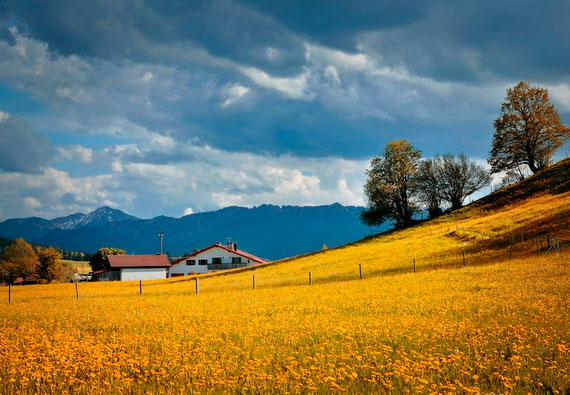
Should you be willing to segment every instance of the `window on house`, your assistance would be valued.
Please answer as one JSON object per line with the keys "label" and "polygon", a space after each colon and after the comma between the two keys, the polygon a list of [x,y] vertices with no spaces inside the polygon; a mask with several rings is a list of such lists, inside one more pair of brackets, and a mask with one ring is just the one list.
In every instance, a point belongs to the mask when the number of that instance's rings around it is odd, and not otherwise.
{"label": "window on house", "polygon": [[241,257],[232,257],[232,263],[235,264],[240,264],[241,262]]}
{"label": "window on house", "polygon": [[194,260],[186,260],[186,265],[191,266],[192,266],[196,264],[196,261]]}
{"label": "window on house", "polygon": [[201,259],[198,261],[199,265],[207,265],[207,260],[205,259]]}
{"label": "window on house", "polygon": [[214,257],[216,258],[212,258],[212,264],[221,264],[222,262],[222,258],[220,257]]}

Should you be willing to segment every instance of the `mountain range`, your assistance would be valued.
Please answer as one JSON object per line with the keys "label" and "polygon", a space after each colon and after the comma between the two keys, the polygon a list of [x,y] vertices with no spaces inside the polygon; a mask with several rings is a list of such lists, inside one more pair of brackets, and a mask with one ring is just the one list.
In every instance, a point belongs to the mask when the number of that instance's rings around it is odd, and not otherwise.
{"label": "mountain range", "polygon": [[156,253],[160,248],[158,232],[164,232],[164,251],[173,256],[180,256],[219,241],[224,242],[228,236],[239,244],[239,248],[261,257],[273,260],[321,249],[324,243],[329,247],[341,245],[390,228],[389,224],[372,228],[363,224],[359,217],[364,207],[344,206],[337,204],[318,206],[284,206],[266,205],[250,208],[232,206],[215,211],[193,214],[178,218],[160,216],[150,219],[141,219],[109,207],[102,207],[88,214],[78,213],[50,220],[37,217],[10,219],[0,223],[0,237],[15,239],[21,237],[36,244],[57,246],[69,250],[92,252],[103,246],[122,248],[129,253],[141,254]]}

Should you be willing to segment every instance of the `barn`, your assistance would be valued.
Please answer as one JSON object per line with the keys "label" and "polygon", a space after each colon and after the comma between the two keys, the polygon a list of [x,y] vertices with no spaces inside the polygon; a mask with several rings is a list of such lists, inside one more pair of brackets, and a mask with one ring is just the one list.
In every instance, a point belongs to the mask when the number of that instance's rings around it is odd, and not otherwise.
{"label": "barn", "polygon": [[168,270],[171,265],[166,254],[160,255],[108,255],[109,267],[110,268],[94,272],[92,281],[125,281],[146,280],[163,279],[167,278]]}

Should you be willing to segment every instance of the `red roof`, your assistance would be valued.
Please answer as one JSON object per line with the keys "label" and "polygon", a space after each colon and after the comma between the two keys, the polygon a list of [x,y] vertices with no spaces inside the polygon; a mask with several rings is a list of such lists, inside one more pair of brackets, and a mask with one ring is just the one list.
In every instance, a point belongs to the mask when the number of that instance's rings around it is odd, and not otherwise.
{"label": "red roof", "polygon": [[210,249],[218,247],[246,258],[259,263],[263,263],[267,261],[263,259],[238,249],[233,249],[226,245],[219,243],[217,243],[210,246],[194,252],[191,254],[172,262],[173,265],[178,263],[189,258],[194,257]]}
{"label": "red roof", "polygon": [[109,264],[111,268],[153,268],[170,267],[171,265],[166,255],[108,255]]}

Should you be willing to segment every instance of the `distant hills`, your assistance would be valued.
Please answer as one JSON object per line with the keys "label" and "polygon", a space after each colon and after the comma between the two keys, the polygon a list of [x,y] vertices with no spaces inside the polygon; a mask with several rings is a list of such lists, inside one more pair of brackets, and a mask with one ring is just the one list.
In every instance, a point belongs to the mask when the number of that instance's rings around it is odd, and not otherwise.
{"label": "distant hills", "polygon": [[103,246],[118,247],[135,254],[154,253],[159,251],[158,232],[164,232],[164,251],[177,256],[182,255],[230,237],[238,243],[239,248],[264,258],[273,260],[321,249],[323,243],[330,247],[341,245],[390,228],[389,224],[373,228],[364,225],[359,218],[362,207],[344,206],[337,203],[330,205],[305,207],[265,205],[253,208],[233,207],[176,218],[161,216],[150,219],[140,219],[110,207],[102,207],[88,214],[78,213],[50,220],[36,217],[6,220],[0,224],[0,237],[15,239],[20,237],[37,244],[57,246],[69,250],[92,252]]}

